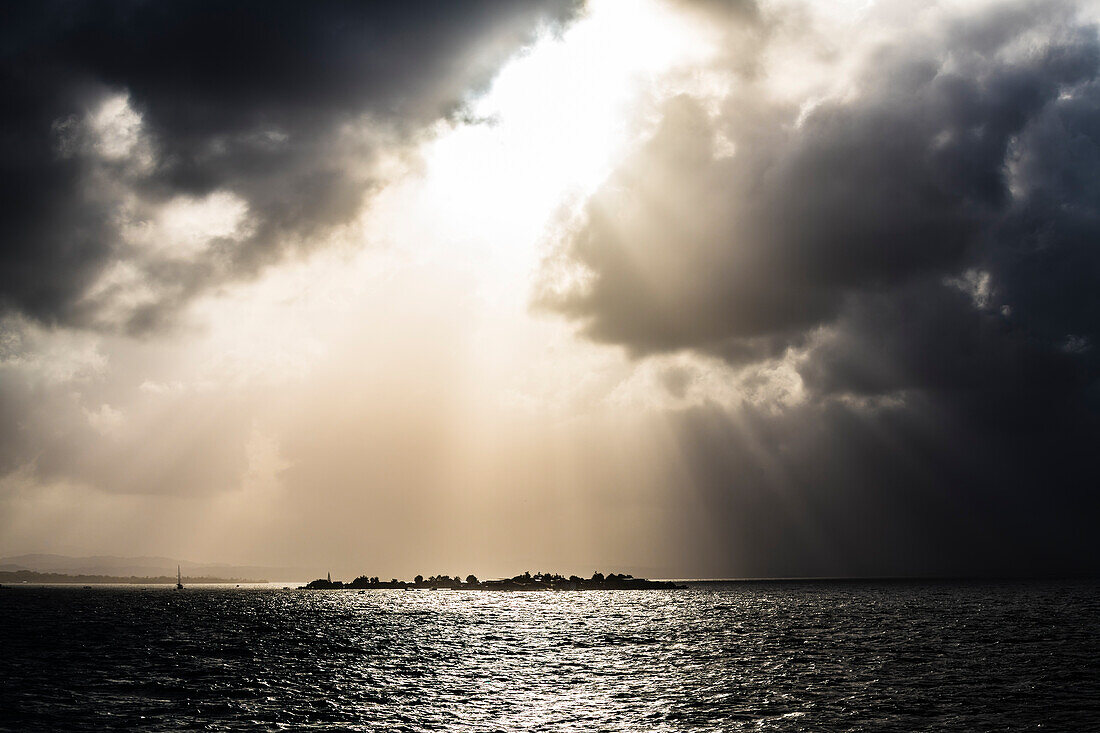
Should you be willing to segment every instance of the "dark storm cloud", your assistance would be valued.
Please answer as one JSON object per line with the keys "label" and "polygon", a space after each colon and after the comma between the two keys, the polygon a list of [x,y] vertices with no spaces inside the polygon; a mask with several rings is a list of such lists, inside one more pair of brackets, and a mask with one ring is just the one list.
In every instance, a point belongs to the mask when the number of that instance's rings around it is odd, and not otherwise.
{"label": "dark storm cloud", "polygon": [[1093,461],[1095,437],[1067,430],[1002,431],[971,421],[965,410],[917,394],[905,402],[866,409],[834,402],[801,405],[780,415],[752,410],[735,415],[715,408],[695,408],[677,416],[674,425],[691,481],[690,498],[702,515],[698,538],[714,538],[685,546],[691,565],[716,576],[848,576],[1012,574],[1096,572],[1095,520],[1100,504],[1095,493],[1097,471],[1081,471]]}
{"label": "dark storm cloud", "polygon": [[[104,181],[120,182],[151,206],[177,195],[203,196],[215,191],[230,191],[248,204],[249,236],[213,244],[212,256],[200,262],[158,262],[143,276],[161,293],[130,316],[132,328],[153,327],[172,308],[215,281],[246,275],[290,250],[310,247],[310,239],[353,218],[374,181],[365,171],[378,144],[353,134],[366,118],[401,141],[441,116],[453,113],[469,92],[485,84],[502,61],[531,39],[541,21],[562,22],[576,7],[568,0],[524,4],[498,1],[377,3],[373,2],[153,2],[118,0],[106,3],[6,3],[0,13],[0,90],[5,108],[0,125],[0,258],[0,303],[46,321],[88,323],[95,306],[84,297],[93,280],[114,260],[145,261],[119,243],[119,214]],[[152,153],[151,164],[137,166],[91,154],[80,139],[81,120],[109,95],[127,94]]]}
{"label": "dark storm cloud", "polygon": [[[626,164],[589,204],[587,222],[569,243],[569,255],[593,273],[590,285],[551,304],[583,322],[589,336],[644,352],[685,347],[722,349],[762,336],[795,337],[809,328],[831,321],[847,293],[890,286],[924,273],[955,273],[974,258],[974,248],[1015,205],[1004,170],[1019,135],[1068,88],[1086,85],[1095,75],[1098,51],[1094,30],[1055,24],[1041,49],[1009,62],[1000,54],[1031,25],[1004,29],[1007,19],[1034,20],[1033,14],[995,12],[986,27],[948,27],[938,38],[915,37],[911,43],[879,51],[859,80],[856,99],[823,102],[796,124],[797,108],[771,107],[748,94],[732,98],[715,121],[697,101],[684,96],[669,103],[664,123],[647,146]],[[736,145],[735,155],[720,157],[715,146],[720,133]],[[1049,10],[1041,19],[1061,21],[1065,11]],[[974,48],[959,45],[973,36]]]}
{"label": "dark storm cloud", "polygon": [[[1074,3],[1015,1],[942,18],[932,30],[913,28],[867,56],[849,94],[802,108],[767,103],[751,85],[729,97],[716,116],[690,96],[672,100],[657,134],[589,201],[584,222],[565,243],[562,256],[587,271],[580,287],[542,297],[542,303],[575,320],[592,340],[623,345],[636,355],[686,350],[719,356],[735,366],[785,357],[799,371],[807,395],[804,404],[780,411],[699,409],[676,416],[685,461],[722,545],[716,573],[757,574],[1056,571],[1098,568],[1090,520],[1097,516],[1100,374],[1096,346],[1100,333],[1100,44],[1095,26],[1081,23]],[[723,155],[723,137],[735,150]]]}

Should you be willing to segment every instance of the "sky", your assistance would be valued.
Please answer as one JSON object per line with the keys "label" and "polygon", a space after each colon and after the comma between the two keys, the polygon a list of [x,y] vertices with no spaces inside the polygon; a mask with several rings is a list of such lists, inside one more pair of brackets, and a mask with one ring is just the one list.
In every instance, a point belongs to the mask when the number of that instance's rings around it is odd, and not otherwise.
{"label": "sky", "polygon": [[209,562],[307,567],[347,577],[621,571],[657,578],[1053,574],[1099,571],[1100,430],[1100,39],[1096,4],[1064,0],[587,0],[368,3],[48,1],[0,9],[0,526],[0,554],[159,555]]}

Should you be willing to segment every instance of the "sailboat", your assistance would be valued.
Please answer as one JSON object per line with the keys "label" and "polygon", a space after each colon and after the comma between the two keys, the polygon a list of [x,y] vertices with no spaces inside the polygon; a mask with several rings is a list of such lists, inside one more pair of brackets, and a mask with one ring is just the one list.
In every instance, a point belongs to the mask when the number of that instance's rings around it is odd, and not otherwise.
{"label": "sailboat", "polygon": [[184,587],[182,583],[182,579],[180,570],[180,566],[178,564],[177,569],[177,581],[176,590],[182,590]]}

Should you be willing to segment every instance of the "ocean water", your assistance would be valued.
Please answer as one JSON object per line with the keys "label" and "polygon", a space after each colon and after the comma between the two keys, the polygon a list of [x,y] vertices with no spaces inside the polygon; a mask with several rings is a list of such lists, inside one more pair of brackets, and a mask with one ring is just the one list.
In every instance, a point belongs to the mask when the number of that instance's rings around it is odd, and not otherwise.
{"label": "ocean water", "polygon": [[682,591],[602,591],[559,593],[289,591],[272,589],[0,588],[0,730],[54,730],[681,731],[887,731],[1100,730],[1100,586],[1093,582],[1035,583],[814,582],[709,584]]}

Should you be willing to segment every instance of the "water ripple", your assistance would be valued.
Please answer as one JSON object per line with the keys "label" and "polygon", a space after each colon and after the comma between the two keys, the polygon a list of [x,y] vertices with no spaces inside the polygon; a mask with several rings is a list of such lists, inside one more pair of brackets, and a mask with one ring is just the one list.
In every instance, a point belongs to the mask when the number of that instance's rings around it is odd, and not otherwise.
{"label": "water ripple", "polygon": [[0,730],[173,730],[628,731],[739,730],[766,731],[1100,729],[1100,675],[1091,664],[1100,651],[1100,590],[1095,584],[791,583],[703,586],[684,591],[604,591],[560,593],[278,591],[214,589],[166,590],[22,588],[0,590]]}

